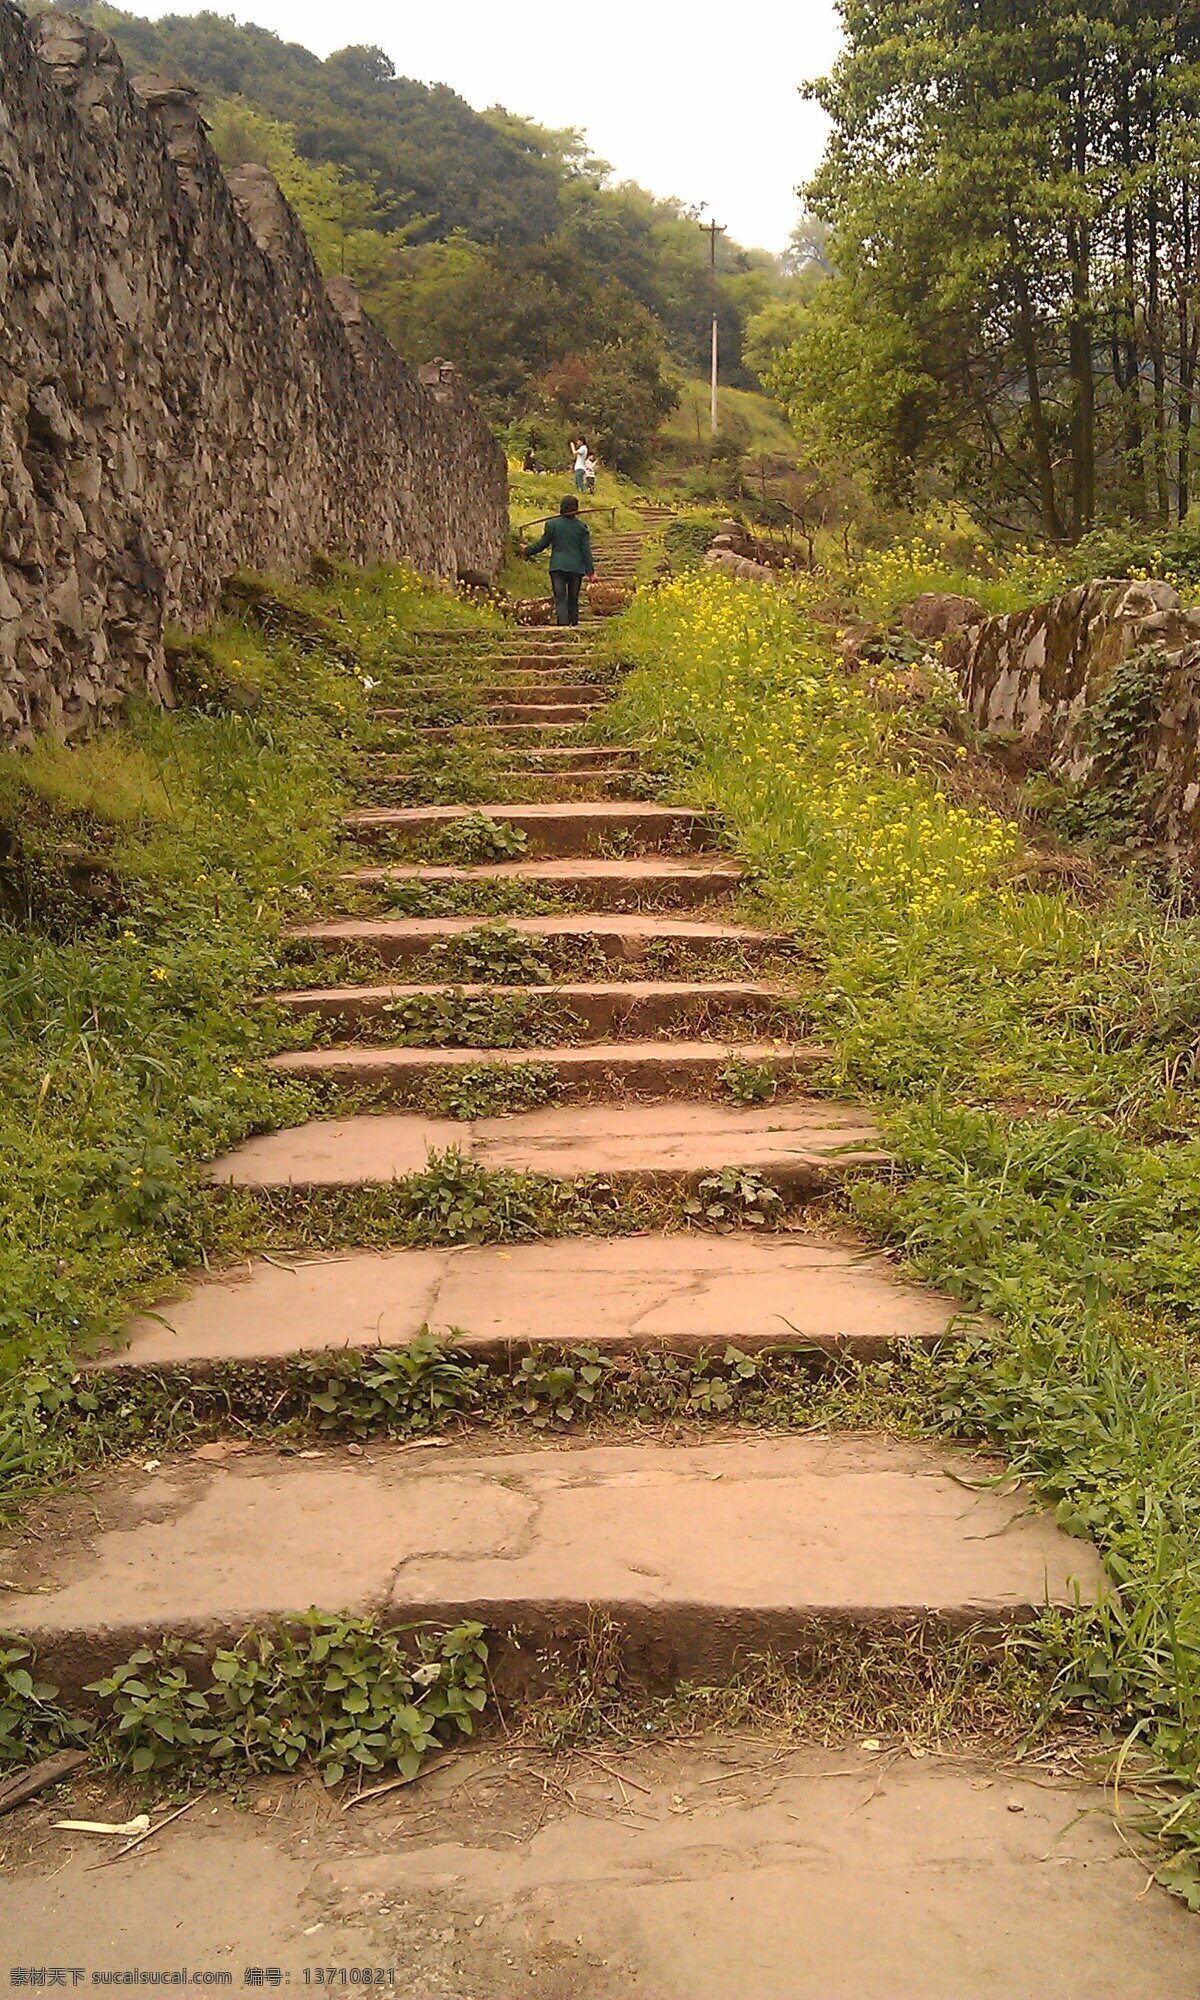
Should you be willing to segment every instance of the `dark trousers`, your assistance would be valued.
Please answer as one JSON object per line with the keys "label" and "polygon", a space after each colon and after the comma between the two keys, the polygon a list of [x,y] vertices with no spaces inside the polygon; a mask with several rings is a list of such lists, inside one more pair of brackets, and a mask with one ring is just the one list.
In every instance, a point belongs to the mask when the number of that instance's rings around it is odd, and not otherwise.
{"label": "dark trousers", "polygon": [[576,626],[579,622],[579,604],[582,579],[581,574],[558,570],[552,570],[549,574],[554,595],[557,622],[559,626]]}

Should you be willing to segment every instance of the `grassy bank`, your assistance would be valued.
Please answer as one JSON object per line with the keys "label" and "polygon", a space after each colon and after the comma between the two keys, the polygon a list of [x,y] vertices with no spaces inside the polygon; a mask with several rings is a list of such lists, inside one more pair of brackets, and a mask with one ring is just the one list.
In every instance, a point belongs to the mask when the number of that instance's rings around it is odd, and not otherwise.
{"label": "grassy bank", "polygon": [[[869,692],[846,678],[829,637],[804,616],[804,598],[702,574],[641,598],[621,622],[618,643],[637,662],[614,712],[619,731],[656,747],[684,799],[716,809],[758,877],[766,913],[802,938],[823,969],[817,1027],[837,1052],[828,1087],[876,1100],[901,1169],[891,1184],[862,1183],[852,1200],[856,1218],[876,1240],[903,1247],[912,1271],[997,1317],[999,1337],[947,1366],[946,1424],[998,1444],[1054,1498],[1063,1525],[1096,1536],[1123,1600],[1043,1635],[1056,1654],[1059,1692],[1136,1740],[1181,1787],[1169,1806],[1176,1841],[1200,1844],[1200,1392],[1193,1369],[1200,1324],[1200,1159],[1197,1033],[1200,1022],[1200,932],[1126,880],[1097,908],[1021,884],[1028,828],[975,802],[968,726],[951,691],[925,675],[917,696],[903,674]],[[1197,1885],[1193,1858],[1175,1861],[1176,1886]]]}
{"label": "grassy bank", "polygon": [[[345,762],[365,714],[372,674],[381,672],[407,626],[479,617],[396,571],[328,582],[318,595],[290,594],[298,635],[267,638],[256,625],[229,618],[181,662],[182,703],[171,715],[135,702],[124,726],[69,750],[50,741],[0,758],[0,1376],[85,1351],[120,1323],[132,1301],[201,1258],[208,1199],[202,1163],[249,1132],[278,1123],[301,1098],[266,1083],[254,1066],[270,1032],[252,998],[271,981],[278,935],[333,868]],[[321,646],[302,636],[310,615]]]}

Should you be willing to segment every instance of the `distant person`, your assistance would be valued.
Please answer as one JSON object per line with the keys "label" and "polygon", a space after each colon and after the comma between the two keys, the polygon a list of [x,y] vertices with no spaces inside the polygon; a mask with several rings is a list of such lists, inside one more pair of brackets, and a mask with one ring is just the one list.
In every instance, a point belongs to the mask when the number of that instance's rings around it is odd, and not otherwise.
{"label": "distant person", "polygon": [[531,444],[525,453],[522,470],[526,473],[543,474],[545,469],[543,465],[538,458],[534,448]]}
{"label": "distant person", "polygon": [[585,478],[585,490],[589,493],[595,493],[598,468],[598,460],[596,454],[589,450],[586,457],[584,470]]}
{"label": "distant person", "polygon": [[550,548],[550,578],[554,596],[558,626],[578,626],[580,590],[583,577],[595,574],[589,530],[585,522],[579,519],[579,500],[574,494],[562,498],[558,516],[547,521],[542,536],[534,545],[521,547],[521,554],[529,560],[545,549]]}
{"label": "distant person", "polygon": [[586,439],[582,436],[571,441],[571,449],[573,456],[573,477],[576,490],[580,492],[585,490],[587,460],[590,454],[590,449]]}

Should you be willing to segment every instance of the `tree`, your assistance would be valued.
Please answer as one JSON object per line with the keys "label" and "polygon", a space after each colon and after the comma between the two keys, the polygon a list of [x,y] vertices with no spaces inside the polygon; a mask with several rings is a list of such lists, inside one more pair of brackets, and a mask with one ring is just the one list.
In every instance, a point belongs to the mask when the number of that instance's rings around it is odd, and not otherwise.
{"label": "tree", "polygon": [[[779,367],[801,420],[845,427],[856,402],[863,415],[863,448],[880,452],[883,467],[940,467],[1002,521],[1034,520],[1053,538],[1085,533],[1100,510],[1182,514],[1191,500],[1191,428],[1196,393],[1200,143],[1197,10],[1162,0],[859,0],[841,0],[847,47],[832,76],[812,89],[832,120],[830,147],[806,198],[830,231],[834,279],[816,320],[801,331],[832,375],[797,353]],[[880,410],[847,393],[866,356],[885,357]]]}

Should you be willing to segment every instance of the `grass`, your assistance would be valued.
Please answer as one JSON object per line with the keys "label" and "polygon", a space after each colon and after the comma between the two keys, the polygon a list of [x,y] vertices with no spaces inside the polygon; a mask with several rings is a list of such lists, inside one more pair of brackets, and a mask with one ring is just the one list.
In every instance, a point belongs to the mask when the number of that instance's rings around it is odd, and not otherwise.
{"label": "grass", "polygon": [[[188,651],[181,676],[190,700],[170,715],[135,703],[125,727],[69,749],[48,741],[0,760],[0,1375],[61,1364],[106,1339],[136,1301],[203,1255],[204,1161],[249,1133],[285,1122],[309,1100],[260,1076],[255,1063],[279,1028],[252,1000],[274,983],[281,928],[311,910],[311,894],[336,872],[338,824],[354,742],[364,733],[372,679],[389,671],[409,626],[486,621],[402,572],[331,576],[318,594],[292,591],[279,598],[296,631],[270,640],[254,625],[230,619]],[[302,643],[306,618],[326,636],[320,648]]]}
{"label": "grass", "polygon": [[712,573],[680,580],[634,604],[613,639],[637,663],[610,719],[675,767],[677,796],[720,812],[754,870],[773,920],[802,937],[824,969],[814,1011],[817,1034],[834,1046],[840,1089],[878,1101],[901,1170],[892,1183],[858,1183],[851,1212],[875,1240],[902,1248],[912,1271],[997,1317],[1002,1337],[946,1376],[950,1427],[996,1444],[1054,1498],[1063,1525],[1094,1537],[1124,1597],[1064,1631],[1054,1665],[1059,1681],[1148,1753],[1171,1782],[1182,1886],[1200,1883],[1200,1387],[1195,1368],[1200,1312],[1197,1234],[1200,1227],[1200,928],[1129,877],[1097,908],[1020,885],[1025,829],[967,801],[968,728],[952,690],[930,675],[913,699],[877,701],[844,674],[831,639],[805,616],[806,592],[733,584]]}
{"label": "grass", "polygon": [[[746,459],[773,459],[794,465],[801,451],[780,404],[762,393],[736,389],[718,386],[718,417],[721,439],[736,441]],[[666,418],[655,440],[655,459],[666,468],[688,467],[707,461],[710,445],[710,383],[705,377],[686,378],[681,385],[680,403]]]}

